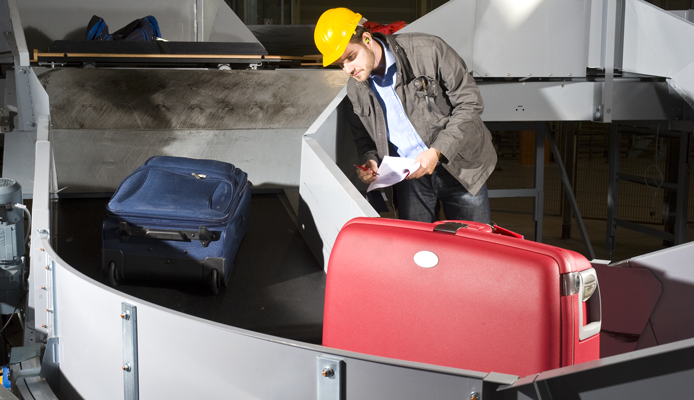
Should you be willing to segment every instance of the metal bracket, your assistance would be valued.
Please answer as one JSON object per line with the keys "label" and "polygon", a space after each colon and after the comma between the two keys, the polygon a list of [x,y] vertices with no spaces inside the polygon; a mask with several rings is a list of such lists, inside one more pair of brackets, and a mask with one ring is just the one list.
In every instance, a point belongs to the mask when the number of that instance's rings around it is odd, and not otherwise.
{"label": "metal bracket", "polygon": [[138,354],[137,339],[137,308],[124,302],[122,304],[122,313],[120,316],[122,320],[123,360],[124,396],[125,400],[139,400]]}
{"label": "metal bracket", "polygon": [[341,400],[346,398],[345,391],[345,368],[344,363],[341,359],[333,358],[329,356],[317,356],[317,400]]}
{"label": "metal bracket", "polygon": [[53,389],[57,390],[60,386],[60,362],[58,349],[59,339],[58,337],[52,337],[47,339],[46,348],[41,365],[41,370],[40,377],[46,380]]}

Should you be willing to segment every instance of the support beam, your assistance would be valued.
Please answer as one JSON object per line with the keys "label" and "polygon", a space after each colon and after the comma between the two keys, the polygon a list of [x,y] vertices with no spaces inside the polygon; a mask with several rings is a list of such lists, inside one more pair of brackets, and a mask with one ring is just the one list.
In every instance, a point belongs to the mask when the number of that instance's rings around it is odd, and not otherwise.
{"label": "support beam", "polygon": [[569,180],[556,144],[553,138],[548,133],[547,137],[549,141],[552,152],[555,158],[556,164],[560,171],[560,175],[563,185],[565,194],[571,204],[572,209],[580,230],[583,242],[590,259],[591,260],[595,259],[595,254],[591,244],[577,203]]}
{"label": "support beam", "polygon": [[612,124],[609,140],[608,160],[609,166],[608,181],[607,212],[607,231],[606,244],[609,256],[611,256],[614,250],[616,231],[616,225],[615,220],[618,214],[618,205],[617,201],[619,189],[618,177],[620,154],[620,142],[621,134],[617,129],[616,125]]}

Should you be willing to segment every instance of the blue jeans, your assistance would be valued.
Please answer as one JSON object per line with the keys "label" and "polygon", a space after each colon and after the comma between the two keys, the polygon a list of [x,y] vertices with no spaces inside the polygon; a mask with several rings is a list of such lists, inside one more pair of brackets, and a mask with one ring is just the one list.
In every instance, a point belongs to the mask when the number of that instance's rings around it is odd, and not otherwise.
{"label": "blue jeans", "polygon": [[446,219],[451,220],[462,220],[486,223],[490,223],[490,209],[486,184],[482,187],[476,195],[469,193],[458,180],[453,177],[443,166],[438,165],[432,174],[423,176],[418,179],[404,180],[394,186],[394,196],[399,218],[407,220],[426,222],[433,222],[438,220],[440,199]]}

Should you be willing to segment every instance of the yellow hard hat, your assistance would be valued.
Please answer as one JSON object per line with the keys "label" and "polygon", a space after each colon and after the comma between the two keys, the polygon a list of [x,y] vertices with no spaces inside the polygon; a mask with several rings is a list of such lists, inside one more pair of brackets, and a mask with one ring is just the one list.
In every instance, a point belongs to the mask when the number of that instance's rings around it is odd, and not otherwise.
{"label": "yellow hard hat", "polygon": [[346,8],[335,8],[326,11],[322,14],[317,23],[314,32],[314,40],[317,47],[323,56],[323,67],[327,66],[331,64],[341,57],[345,50],[357,26],[362,19],[361,15]]}

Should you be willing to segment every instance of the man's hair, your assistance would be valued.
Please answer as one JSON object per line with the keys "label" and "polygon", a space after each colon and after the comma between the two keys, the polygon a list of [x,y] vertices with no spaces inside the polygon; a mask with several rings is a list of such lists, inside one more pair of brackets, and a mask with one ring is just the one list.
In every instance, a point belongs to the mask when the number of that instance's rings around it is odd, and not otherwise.
{"label": "man's hair", "polygon": [[366,32],[371,33],[369,30],[360,25],[358,25],[355,30],[355,32],[351,38],[349,43],[362,43],[363,34]]}

